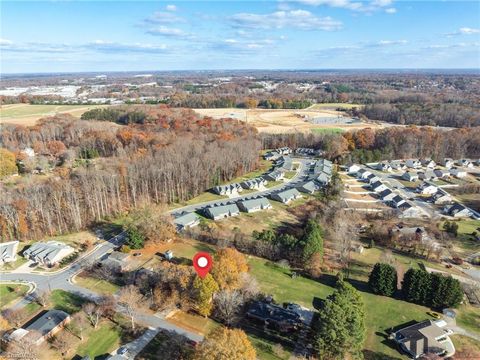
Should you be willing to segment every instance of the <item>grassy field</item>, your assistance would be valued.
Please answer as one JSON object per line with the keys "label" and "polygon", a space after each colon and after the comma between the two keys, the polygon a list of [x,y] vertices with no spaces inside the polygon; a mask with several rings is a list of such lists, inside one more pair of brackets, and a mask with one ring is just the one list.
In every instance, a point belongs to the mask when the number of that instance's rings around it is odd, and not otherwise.
{"label": "grassy field", "polygon": [[[455,222],[458,226],[458,236],[452,243],[454,250],[462,254],[462,255],[469,254],[480,251],[480,242],[474,239],[474,238],[471,234],[475,231],[480,234],[479,227],[480,229],[480,220],[463,219]],[[440,225],[441,230],[443,227],[443,221]]]}
{"label": "grassy field", "polygon": [[472,332],[474,332],[480,335],[480,309],[474,307],[469,305],[462,305],[457,311],[457,315],[456,320],[458,325]]}
{"label": "grassy field", "polygon": [[463,360],[473,360],[480,359],[480,342],[465,336],[457,335],[453,335],[451,338],[454,344],[456,351],[456,355],[455,353],[454,359]]}
{"label": "grassy field", "polygon": [[80,276],[75,277],[75,283],[82,287],[104,295],[110,295],[115,293],[119,290],[119,286],[108,281],[94,278],[86,276],[82,276],[78,275]]}
{"label": "grassy field", "polygon": [[311,131],[312,133],[317,134],[337,134],[342,133],[346,130],[345,129],[333,127],[334,128],[312,128]]}
{"label": "grassy field", "polygon": [[94,108],[106,107],[110,105],[41,105],[19,104],[13,104],[11,105],[4,105],[0,107],[0,123],[10,123],[29,126],[35,124],[37,120],[43,117],[50,116],[57,114],[68,113],[78,118],[85,112]]}
{"label": "grassy field", "polygon": [[104,321],[95,329],[91,329],[86,336],[87,340],[81,344],[77,349],[77,354],[83,356],[90,356],[91,359],[108,354],[112,351],[120,346],[121,333],[119,328],[109,321]]}
{"label": "grassy field", "polygon": [[263,360],[288,360],[291,355],[291,351],[287,349],[282,348],[280,349],[276,343],[270,342],[267,340],[263,339],[249,333],[248,337],[250,341],[255,348],[257,353],[257,358]]}
{"label": "grassy field", "polygon": [[[365,304],[367,332],[367,339],[365,343],[365,355],[367,359],[385,355],[400,358],[404,358],[386,338],[386,330],[393,327],[412,321],[419,321],[429,318],[428,308],[392,298],[374,295],[366,291],[360,291]],[[292,271],[274,266],[266,260],[251,257],[249,261],[251,272],[256,278],[261,288],[265,293],[273,295],[275,300],[280,303],[285,302],[294,302],[311,308],[319,299],[323,299],[334,291],[331,277],[325,276],[319,281],[306,278],[300,276],[294,279],[290,276]],[[357,287],[363,288],[365,285],[362,281]]]}
{"label": "grassy field", "polygon": [[50,300],[52,304],[52,308],[58,309],[66,312],[72,314],[79,311],[81,307],[85,300],[77,295],[61,290],[53,290],[50,297]]}
{"label": "grassy field", "polygon": [[171,323],[179,326],[184,329],[194,332],[201,335],[206,335],[213,330],[219,326],[219,324],[212,320],[201,316],[181,311],[177,311],[172,315],[167,317],[167,321]]}
{"label": "grassy field", "polygon": [[2,308],[15,300],[19,299],[25,295],[29,288],[28,286],[19,284],[0,284],[0,308]]}

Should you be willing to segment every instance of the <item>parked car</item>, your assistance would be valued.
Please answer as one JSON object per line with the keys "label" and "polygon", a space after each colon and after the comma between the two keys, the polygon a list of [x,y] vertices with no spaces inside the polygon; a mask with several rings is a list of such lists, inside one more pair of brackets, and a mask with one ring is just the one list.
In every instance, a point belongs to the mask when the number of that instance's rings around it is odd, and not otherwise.
{"label": "parked car", "polygon": [[123,355],[127,354],[128,350],[128,348],[124,347],[120,347],[117,352],[119,355]]}

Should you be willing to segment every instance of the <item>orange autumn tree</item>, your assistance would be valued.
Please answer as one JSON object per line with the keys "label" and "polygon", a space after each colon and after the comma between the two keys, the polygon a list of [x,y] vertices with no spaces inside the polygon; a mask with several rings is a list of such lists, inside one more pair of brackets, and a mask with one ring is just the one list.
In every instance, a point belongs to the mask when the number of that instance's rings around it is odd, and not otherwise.
{"label": "orange autumn tree", "polygon": [[215,279],[222,290],[232,290],[238,288],[240,284],[240,275],[243,273],[248,272],[248,267],[246,259],[243,254],[232,248],[225,248],[220,250],[215,254],[213,267],[211,271],[212,275]]}
{"label": "orange autumn tree", "polygon": [[228,329],[223,327],[219,327],[206,336],[200,345],[195,355],[195,360],[256,360],[256,351],[248,339],[244,331],[237,329]]}

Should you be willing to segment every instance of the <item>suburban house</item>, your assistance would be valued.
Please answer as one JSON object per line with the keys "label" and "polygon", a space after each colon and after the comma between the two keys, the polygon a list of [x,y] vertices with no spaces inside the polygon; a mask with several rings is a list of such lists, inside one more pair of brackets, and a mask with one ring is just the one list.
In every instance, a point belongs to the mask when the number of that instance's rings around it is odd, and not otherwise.
{"label": "suburban house", "polygon": [[388,187],[380,181],[376,181],[370,185],[371,190],[377,193],[380,193],[385,190],[389,188]]}
{"label": "suburban house", "polygon": [[23,256],[28,259],[45,266],[51,267],[56,265],[63,259],[68,256],[74,253],[75,249],[72,247],[63,243],[56,241],[48,241],[46,242],[38,242],[33,244],[27,249],[23,252]]}
{"label": "suburban house", "polygon": [[274,161],[281,157],[283,155],[287,155],[292,153],[292,151],[291,149],[287,147],[283,147],[283,148],[276,149],[266,153],[264,156],[264,159]]}
{"label": "suburban house", "polygon": [[404,201],[404,202],[399,205],[398,207],[401,211],[401,213],[400,217],[405,218],[417,218],[421,215],[417,207],[412,206],[409,202]]}
{"label": "suburban house", "polygon": [[381,162],[380,162],[376,165],[376,169],[380,171],[388,172],[392,171],[392,168],[389,162],[385,161]]}
{"label": "suburban house", "polygon": [[430,169],[428,169],[425,171],[418,172],[418,176],[420,180],[424,180],[431,181],[437,180],[437,177],[434,171]]}
{"label": "suburban house", "polygon": [[458,178],[462,178],[467,176],[467,172],[466,171],[456,167],[452,167],[450,170],[450,174]]}
{"label": "suburban house", "polygon": [[227,218],[232,216],[236,216],[240,214],[240,210],[236,204],[224,204],[226,205],[222,205],[207,207],[204,211],[206,216],[214,220],[218,220],[223,218]]}
{"label": "suburban house", "polygon": [[422,164],[421,163],[418,159],[407,159],[405,163],[408,168],[412,168],[415,169],[421,167]]}
{"label": "suburban house", "polygon": [[11,241],[3,243],[0,243],[0,265],[2,265],[9,262],[13,262],[16,261],[17,257],[17,253],[19,242],[18,240],[14,240],[16,241]]}
{"label": "suburban house", "polygon": [[434,172],[435,176],[439,179],[444,179],[450,177],[450,172],[447,170],[439,169],[435,169]]}
{"label": "suburban house", "polygon": [[452,197],[446,192],[441,189],[435,193],[435,195],[434,193],[430,199],[431,202],[435,204],[442,204],[451,203],[452,201]]}
{"label": "suburban house", "polygon": [[183,212],[183,213],[176,217],[173,221],[178,230],[182,230],[186,228],[189,228],[197,226],[200,222],[200,218],[193,212]]}
{"label": "suburban house", "polygon": [[300,315],[293,311],[286,309],[274,304],[261,301],[256,301],[251,305],[246,314],[247,318],[260,323],[268,327],[273,328],[282,332],[295,331],[299,329],[302,325],[302,321]]}
{"label": "suburban house", "polygon": [[363,168],[357,172],[357,176],[358,178],[363,180],[367,179],[368,176],[372,174],[371,172]]}
{"label": "suburban house", "polygon": [[70,316],[66,312],[59,310],[49,310],[43,313],[26,327],[17,329],[5,337],[9,341],[19,341],[26,336],[37,345],[52,337],[62,329],[70,320]]}
{"label": "suburban house", "polygon": [[390,205],[395,208],[399,208],[405,202],[404,198],[399,195],[397,195],[393,197],[389,202]]}
{"label": "suburban house", "polygon": [[399,330],[391,334],[391,338],[407,353],[414,359],[418,359],[425,354],[432,353],[441,356],[453,356],[455,349],[446,331],[436,324],[438,323],[431,320],[425,320],[425,321],[417,323]]}
{"label": "suburban house", "polygon": [[427,232],[426,232],[424,227],[405,227],[400,224],[389,230],[390,236],[397,236],[400,238],[406,238],[414,240],[420,242],[425,242],[429,237]]}
{"label": "suburban house", "polygon": [[252,213],[258,211],[264,210],[272,208],[272,206],[267,198],[263,197],[248,200],[244,200],[237,202],[237,204],[240,210],[248,213]]}
{"label": "suburban house", "polygon": [[293,166],[292,159],[290,156],[281,156],[276,162],[275,166],[276,166],[285,170],[286,171],[291,171],[293,170]]}
{"label": "suburban house", "polygon": [[238,195],[239,192],[243,191],[243,189],[241,185],[236,183],[232,183],[234,184],[221,185],[213,187],[212,191],[219,195]]}
{"label": "suburban house", "polygon": [[318,187],[314,181],[307,181],[297,186],[296,189],[297,189],[301,192],[305,193],[312,194],[317,190],[318,190]]}
{"label": "suburban house", "polygon": [[243,181],[239,184],[245,189],[256,190],[258,190],[264,187],[268,182],[268,181],[263,178],[263,177],[259,177],[257,178]]}
{"label": "suburban house", "polygon": [[295,153],[299,155],[310,156],[318,156],[322,155],[323,151],[322,150],[318,150],[311,148],[297,148],[295,151]]}
{"label": "suburban house", "polygon": [[444,209],[444,213],[450,216],[458,218],[465,217],[470,217],[473,215],[472,211],[463,205],[458,203],[454,203],[453,205],[447,206]]}
{"label": "suburban house", "polygon": [[381,180],[379,177],[373,174],[372,174],[368,176],[366,180],[369,184],[371,184]]}
{"label": "suburban house", "polygon": [[379,193],[378,195],[382,200],[387,202],[393,199],[396,195],[391,189],[387,188]]}
{"label": "suburban house", "polygon": [[294,188],[282,191],[270,195],[270,198],[277,201],[287,204],[293,200],[300,198],[302,196],[298,190]]}
{"label": "suburban house", "polygon": [[357,173],[361,168],[360,166],[356,164],[353,164],[347,167],[347,173],[351,175],[356,175]]}
{"label": "suburban house", "polygon": [[274,169],[263,176],[266,180],[271,181],[279,181],[283,179],[284,177],[285,172],[279,169]]}
{"label": "suburban house", "polygon": [[461,159],[457,161],[457,164],[462,167],[473,168],[474,166],[474,165],[470,160],[466,159]]}
{"label": "suburban house", "polygon": [[441,165],[447,168],[448,169],[454,166],[454,162],[453,159],[449,158],[445,158],[441,161]]}
{"label": "suburban house", "polygon": [[407,181],[414,182],[418,180],[419,178],[418,174],[411,172],[407,171],[403,174],[402,174],[401,178]]}
{"label": "suburban house", "polygon": [[392,170],[402,170],[406,169],[406,166],[403,161],[399,160],[394,160],[390,162],[390,167],[391,165]]}
{"label": "suburban house", "polygon": [[429,159],[425,158],[427,159],[421,159],[421,164],[423,167],[433,169],[436,165],[435,161],[431,160],[433,159]]}
{"label": "suburban house", "polygon": [[319,159],[315,164],[313,171],[314,174],[319,174],[323,172],[324,173],[330,176],[331,176],[332,172],[333,164],[332,162],[326,159]]}
{"label": "suburban house", "polygon": [[314,179],[316,182],[322,186],[328,185],[329,181],[330,183],[331,176],[323,172],[318,174],[316,174]]}
{"label": "suburban house", "polygon": [[129,264],[127,260],[130,258],[130,254],[117,251],[114,251],[110,253],[106,259],[102,261],[102,265],[106,266],[111,269],[113,269],[117,271],[124,271],[128,269]]}
{"label": "suburban house", "polygon": [[436,193],[439,189],[438,187],[434,185],[427,182],[424,182],[416,188],[416,191],[421,194],[426,195],[432,195]]}

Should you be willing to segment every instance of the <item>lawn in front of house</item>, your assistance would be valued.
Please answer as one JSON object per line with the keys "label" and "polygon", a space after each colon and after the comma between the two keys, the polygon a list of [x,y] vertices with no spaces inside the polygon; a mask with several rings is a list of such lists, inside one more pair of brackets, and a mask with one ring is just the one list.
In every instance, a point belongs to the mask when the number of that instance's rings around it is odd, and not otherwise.
{"label": "lawn in front of house", "polygon": [[[480,220],[464,219],[460,220],[454,221],[458,226],[458,235],[451,242],[454,247],[454,250],[457,251],[463,255],[474,253],[480,251],[480,241],[476,240],[472,234],[472,233],[476,232],[478,236],[480,233]],[[440,229],[443,229],[444,222],[440,222]]]}
{"label": "lawn in front of house", "polygon": [[106,280],[94,278],[86,275],[81,274],[76,276],[74,280],[76,284],[80,286],[85,288],[103,295],[111,295],[115,293],[119,290],[119,286],[110,282]]}
{"label": "lawn in front of house", "polygon": [[476,333],[480,336],[480,309],[474,307],[470,305],[461,305],[457,311],[456,321],[457,325],[469,331]]}
{"label": "lawn in front of house", "polygon": [[14,301],[21,298],[25,295],[29,288],[27,285],[17,284],[11,283],[13,284],[0,284],[0,308],[2,308]]}
{"label": "lawn in front of house", "polygon": [[193,205],[205,202],[214,201],[219,201],[221,200],[228,199],[228,197],[215,194],[213,192],[207,191],[206,191],[191,199],[190,200],[179,203],[170,204],[168,207],[169,210],[171,210],[182,207],[190,205]]}
{"label": "lawn in front of house", "polygon": [[[418,321],[429,319],[428,308],[389,297],[378,296],[365,291],[360,292],[365,304],[367,335],[365,346],[365,354],[367,358],[372,358],[373,354],[381,354],[398,358],[406,358],[396,350],[394,344],[387,339],[386,330],[411,321]],[[291,270],[279,267],[264,259],[250,257],[248,262],[251,270],[251,274],[256,278],[262,291],[273,296],[278,303],[293,302],[313,309],[313,302],[317,303],[319,299],[324,299],[334,291],[332,276],[325,275],[318,281],[300,276],[291,278]],[[366,284],[362,282],[357,285],[365,288]]]}
{"label": "lawn in front of house", "polygon": [[80,311],[81,307],[86,301],[85,299],[79,296],[72,293],[57,289],[51,292],[50,300],[52,308],[64,311],[70,314]]}
{"label": "lawn in front of house", "polygon": [[291,355],[291,350],[281,347],[281,345],[256,336],[252,334],[248,334],[249,340],[256,350],[257,358],[261,360],[288,360]]}
{"label": "lawn in front of house", "polygon": [[110,321],[103,321],[98,325],[97,329],[89,328],[88,333],[84,334],[86,340],[79,345],[76,353],[81,356],[88,356],[92,359],[103,355],[107,355],[116,348],[120,347],[121,333],[121,329]]}
{"label": "lawn in front of house", "polygon": [[460,360],[469,360],[480,359],[480,341],[472,339],[472,338],[460,335],[451,335],[450,337],[455,347],[456,352],[454,358]]}

